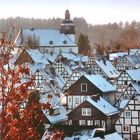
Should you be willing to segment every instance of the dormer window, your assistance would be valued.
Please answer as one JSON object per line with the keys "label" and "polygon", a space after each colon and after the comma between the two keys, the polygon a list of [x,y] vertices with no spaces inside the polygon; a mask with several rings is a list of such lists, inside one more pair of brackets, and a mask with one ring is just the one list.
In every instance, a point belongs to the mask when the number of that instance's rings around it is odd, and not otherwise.
{"label": "dormer window", "polygon": [[64,39],[63,44],[67,44],[67,41],[65,40]]}
{"label": "dormer window", "polygon": [[124,111],[124,117],[127,118],[131,118],[131,112],[129,111]]}
{"label": "dormer window", "polygon": [[53,41],[51,39],[49,42],[50,45],[53,45]]}
{"label": "dormer window", "polygon": [[87,92],[87,83],[81,83],[81,92]]}

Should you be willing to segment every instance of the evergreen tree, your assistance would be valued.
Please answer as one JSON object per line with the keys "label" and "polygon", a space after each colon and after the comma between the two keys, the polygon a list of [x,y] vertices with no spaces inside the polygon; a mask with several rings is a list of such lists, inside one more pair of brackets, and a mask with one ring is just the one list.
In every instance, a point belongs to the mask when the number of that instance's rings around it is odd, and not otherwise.
{"label": "evergreen tree", "polygon": [[79,52],[80,54],[87,55],[91,55],[92,51],[88,37],[88,36],[81,33],[80,34],[78,40]]}

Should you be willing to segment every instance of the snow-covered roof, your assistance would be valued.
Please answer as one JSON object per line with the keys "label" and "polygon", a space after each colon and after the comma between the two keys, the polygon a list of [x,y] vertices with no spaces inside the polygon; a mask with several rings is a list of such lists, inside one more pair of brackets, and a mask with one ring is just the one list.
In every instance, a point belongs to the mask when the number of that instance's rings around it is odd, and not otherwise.
{"label": "snow-covered roof", "polygon": [[131,56],[127,56],[128,61],[132,64],[132,66],[136,68],[140,68],[140,56],[138,55],[129,55]]}
{"label": "snow-covered roof", "polygon": [[[63,33],[58,29],[22,29],[21,32],[23,39],[23,45],[24,43],[24,38],[29,37],[27,36],[32,36],[32,37],[34,36],[38,38],[39,40],[39,46],[65,46],[77,47],[77,46],[67,35]],[[20,35],[19,35],[16,42],[16,45],[19,46],[22,41],[21,40]]]}
{"label": "snow-covered roof", "polygon": [[[79,135],[75,135],[75,133],[73,136],[69,137],[65,137],[64,140],[75,140],[76,138],[82,140],[125,140],[116,132],[109,134],[105,135],[104,138],[98,137],[93,137],[89,136],[91,135],[91,133],[89,129],[87,133],[87,131],[83,132],[80,133],[79,131],[80,134]],[[44,139],[46,138],[42,139],[40,140],[46,140]],[[94,128],[93,132],[95,130]]]}
{"label": "snow-covered roof", "polygon": [[40,70],[44,69],[45,67],[45,65],[41,63],[28,63],[30,69],[33,74],[39,69]]}
{"label": "snow-covered roof", "polygon": [[131,84],[134,88],[136,90],[137,94],[140,94],[140,83],[132,82],[131,83]]}
{"label": "snow-covered roof", "polygon": [[88,74],[84,75],[88,80],[92,83],[99,89],[103,92],[105,93],[106,92],[112,92],[117,91],[115,87],[105,80],[104,78],[97,74],[98,75],[86,75]]}
{"label": "snow-covered roof", "polygon": [[62,52],[61,55],[63,57],[69,59],[67,60],[72,60],[76,62],[81,62],[79,61],[83,62],[87,62],[88,60],[88,56],[86,56],[74,53],[75,52],[68,52],[70,53],[66,52]]}
{"label": "snow-covered roof", "polygon": [[135,69],[133,70],[126,70],[126,71],[130,77],[133,81],[140,81],[140,69]]}
{"label": "snow-covered roof", "polygon": [[88,140],[124,140],[117,132],[113,132],[115,133],[109,134],[104,136],[104,138],[97,137],[93,138],[89,138]]}
{"label": "snow-covered roof", "polygon": [[47,84],[43,83],[45,84],[41,84],[44,88],[46,92],[50,92],[49,93],[52,97],[53,98],[49,99],[47,97],[48,94],[41,94],[40,99],[42,103],[45,103],[50,102],[51,105],[54,109],[55,107],[59,108],[59,113],[61,114],[55,115],[50,115],[48,111],[47,110],[43,110],[44,113],[48,119],[52,124],[54,124],[67,119],[67,112],[64,106],[61,104],[59,96],[58,98],[56,94],[55,96],[56,93],[54,92],[60,92],[56,90],[58,89],[55,89],[51,84]]}
{"label": "snow-covered roof", "polygon": [[51,62],[53,63],[56,59],[58,55],[59,54],[57,54],[53,52],[50,54],[51,53],[46,53],[44,54],[47,59]]}
{"label": "snow-covered roof", "polygon": [[120,102],[120,106],[119,107],[120,109],[124,109],[128,103],[129,101],[129,99],[122,99]]}
{"label": "snow-covered roof", "polygon": [[119,113],[119,111],[104,99],[101,97],[99,97],[99,100],[95,101],[90,98],[86,100],[99,110],[107,116],[113,115],[114,114]]}
{"label": "snow-covered roof", "polygon": [[54,80],[54,82],[55,86],[59,88],[59,89],[63,89],[62,88],[66,82],[62,76],[54,69],[55,70],[55,74],[52,74],[51,70],[49,69],[51,68],[48,68],[46,69],[45,65],[41,63],[37,63],[33,64],[28,64],[30,68],[32,74],[35,74],[36,71],[40,71],[39,72],[46,80],[46,81],[50,82],[50,80]]}
{"label": "snow-covered roof", "polygon": [[94,61],[98,64],[97,65],[102,69],[102,72],[103,70],[105,74],[110,78],[117,78],[120,74],[117,70],[112,64],[109,60],[106,60],[98,59]]}
{"label": "snow-covered roof", "polygon": [[35,63],[38,63],[49,64],[48,60],[47,59],[43,53],[42,53],[37,49],[26,49],[27,53],[31,56]]}
{"label": "snow-covered roof", "polygon": [[109,60],[114,60],[115,58],[122,57],[128,55],[128,52],[118,52],[116,53],[111,53],[109,56]]}

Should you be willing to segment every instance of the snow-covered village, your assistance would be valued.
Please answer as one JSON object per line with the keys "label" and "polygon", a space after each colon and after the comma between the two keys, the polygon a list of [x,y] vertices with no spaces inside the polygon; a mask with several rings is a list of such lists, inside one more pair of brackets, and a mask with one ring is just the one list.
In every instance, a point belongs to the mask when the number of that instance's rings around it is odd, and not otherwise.
{"label": "snow-covered village", "polygon": [[[140,19],[132,19],[137,21],[115,23],[103,23],[94,25],[88,24],[81,13],[81,18],[74,18],[74,10],[71,10],[71,2],[64,4],[69,7],[61,9],[62,18],[39,19],[15,17],[0,20],[0,104],[0,140],[140,140]],[[93,1],[90,0],[86,2],[90,5]],[[57,10],[53,12],[57,15]]]}

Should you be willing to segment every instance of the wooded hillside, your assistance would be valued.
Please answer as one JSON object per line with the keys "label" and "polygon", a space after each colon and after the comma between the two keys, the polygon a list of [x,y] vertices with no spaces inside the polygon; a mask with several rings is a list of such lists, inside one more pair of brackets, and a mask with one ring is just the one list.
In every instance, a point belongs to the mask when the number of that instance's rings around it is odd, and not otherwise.
{"label": "wooded hillside", "polygon": [[[97,44],[103,47],[112,47],[112,46],[119,50],[126,47],[127,48],[134,47],[139,44],[140,40],[140,22],[133,21],[132,23],[127,23],[129,22],[124,23],[120,22],[119,24],[115,23],[112,24],[110,23],[102,25],[94,25],[88,24],[84,18],[74,18],[73,20],[75,24],[76,34],[76,41],[78,41],[78,37],[80,33],[82,33],[86,35],[88,35],[89,40],[92,47],[97,46]],[[62,19],[58,18],[46,19],[41,19],[27,18],[18,17],[14,18],[0,19],[0,31],[4,31],[9,32],[9,37],[11,37],[13,38],[18,32],[21,27],[24,28],[60,28],[60,26]],[[12,35],[11,33],[12,31]]]}

